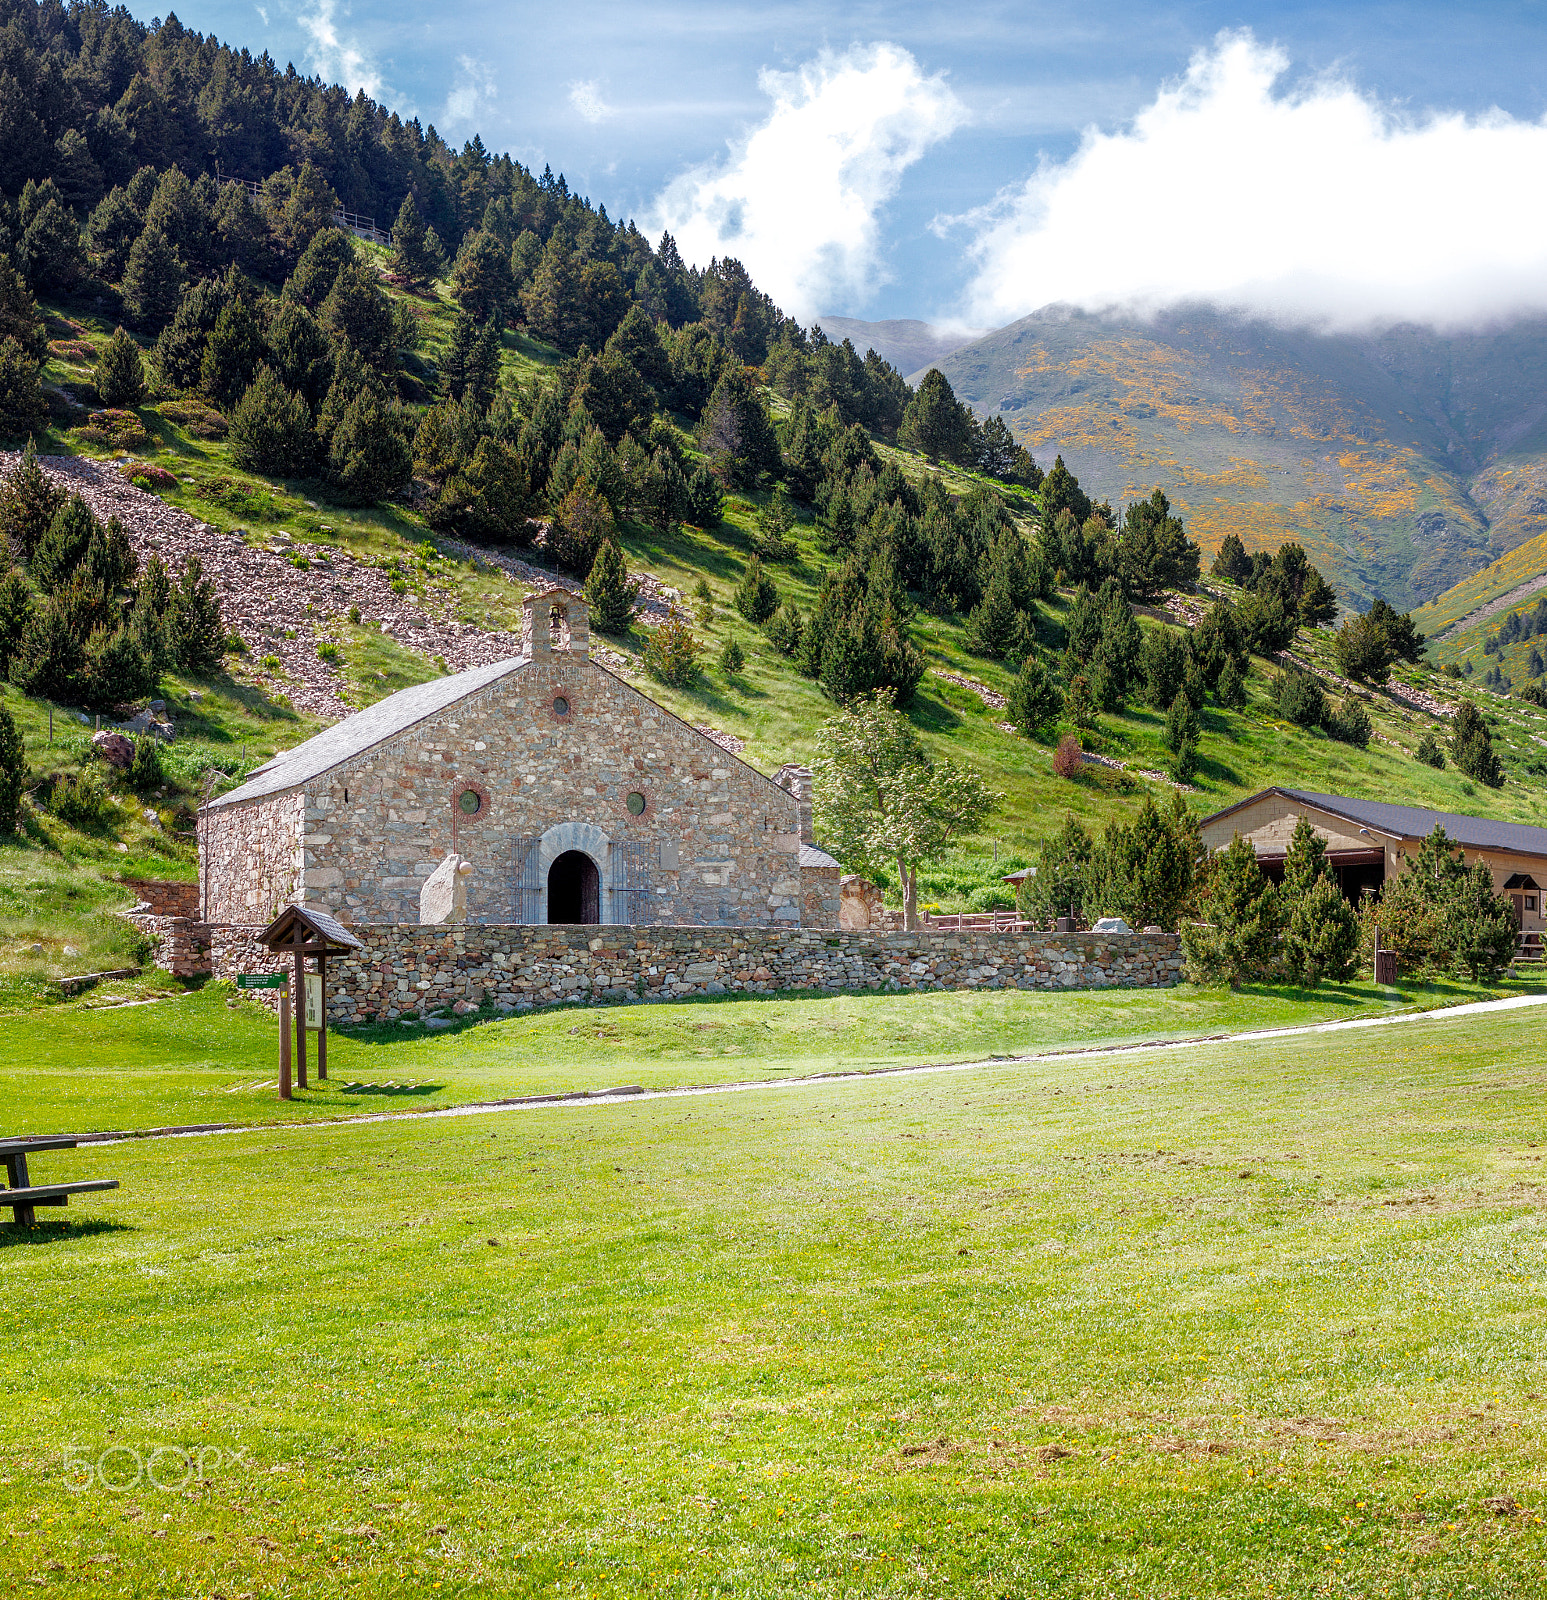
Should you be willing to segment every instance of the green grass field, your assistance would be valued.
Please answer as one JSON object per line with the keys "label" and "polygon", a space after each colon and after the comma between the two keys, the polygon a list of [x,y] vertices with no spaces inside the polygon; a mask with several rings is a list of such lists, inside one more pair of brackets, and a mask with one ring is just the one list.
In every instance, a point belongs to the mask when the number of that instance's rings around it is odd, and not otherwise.
{"label": "green grass field", "polygon": [[[1298,1038],[676,1099],[530,1108],[476,1118],[279,1129],[107,1146],[36,1158],[38,1176],[116,1175],[123,1184],[25,1238],[0,1227],[0,1383],[8,1425],[0,1457],[0,1582],[12,1589],[148,1595],[431,1595],[1536,1596],[1544,1564],[1543,1077],[1532,1011]],[[54,1092],[47,1071],[5,1084],[13,1117]]]}
{"label": "green grass field", "polygon": [[250,1124],[432,1109],[524,1095],[592,1091],[625,1085],[676,1087],[1032,1054],[1105,1045],[1188,1038],[1387,1014],[1530,990],[1519,982],[1493,992],[1449,981],[1381,990],[1368,983],[1328,986],[1309,995],[1287,990],[1132,989],[1060,994],[1009,991],[709,1000],[642,1006],[558,1007],[498,1022],[467,1020],[442,1033],[400,1023],[329,1036],[329,1078],[287,1103],[276,1099],[277,1024],[272,1014],[220,984],[154,1004],[123,1006],[124,999],[178,991],[164,976],[159,987],[137,980],[105,983],[76,1001],[37,1010],[21,988],[0,1032],[0,1099],[11,1111],[3,1132],[48,1133],[135,1129],[223,1122]]}

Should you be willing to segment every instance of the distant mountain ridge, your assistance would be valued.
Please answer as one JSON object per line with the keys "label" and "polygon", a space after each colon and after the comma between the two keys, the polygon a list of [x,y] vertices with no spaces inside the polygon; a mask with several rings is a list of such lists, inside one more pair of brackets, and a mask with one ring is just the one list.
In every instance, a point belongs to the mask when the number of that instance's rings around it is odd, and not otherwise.
{"label": "distant mountain ridge", "polygon": [[[1533,318],[1487,333],[1443,335],[1410,326],[1366,335],[1326,335],[1186,306],[1146,322],[1109,319],[1062,307],[1049,307],[932,360],[981,416],[998,412],[1043,464],[1059,451],[1089,491],[1117,502],[1164,487],[1208,551],[1233,531],[1252,549],[1299,539],[1330,574],[1345,602],[1362,607],[1378,593],[1404,608],[1429,601],[1535,540],[1524,566],[1547,565],[1547,319]],[[930,361],[911,370],[915,383]]]}
{"label": "distant mountain ridge", "polygon": [[848,338],[862,357],[869,347],[901,372],[927,369],[949,353],[983,336],[970,330],[950,329],[914,319],[894,319],[871,322],[835,316],[816,319],[826,336],[836,343]]}

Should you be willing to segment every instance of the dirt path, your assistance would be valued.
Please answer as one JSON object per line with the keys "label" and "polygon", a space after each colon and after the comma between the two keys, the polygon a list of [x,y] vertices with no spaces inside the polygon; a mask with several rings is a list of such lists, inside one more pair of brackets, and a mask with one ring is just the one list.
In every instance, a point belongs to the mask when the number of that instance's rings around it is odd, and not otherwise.
{"label": "dirt path", "polygon": [[1486,621],[1547,587],[1547,573],[1528,580],[1456,621],[1431,638],[1430,643],[1437,644],[1459,631]]}
{"label": "dirt path", "polygon": [[104,1144],[151,1138],[194,1137],[240,1132],[296,1132],[356,1126],[363,1124],[477,1116],[547,1108],[569,1108],[663,1099],[732,1094],[758,1090],[783,1091],[820,1088],[886,1077],[908,1077],[1089,1060],[1124,1055],[1150,1055],[1224,1044],[1240,1044],[1423,1022],[1443,1023],[1450,1020],[1547,1004],[1547,992],[1423,1011],[1405,1010],[1394,1014],[1240,1033],[1199,1036],[1186,1039],[1064,1049],[1031,1055],[812,1074],[775,1080],[739,1080],[717,1085],[695,1085],[647,1089],[631,1085],[599,1090],[523,1096],[422,1111],[386,1112],[300,1123],[217,1123],[77,1135],[82,1144]]}

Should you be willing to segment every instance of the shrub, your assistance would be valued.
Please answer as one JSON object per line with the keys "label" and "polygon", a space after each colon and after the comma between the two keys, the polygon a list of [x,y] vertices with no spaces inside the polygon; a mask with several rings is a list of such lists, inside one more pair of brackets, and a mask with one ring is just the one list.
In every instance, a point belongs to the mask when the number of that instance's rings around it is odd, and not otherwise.
{"label": "shrub", "polygon": [[97,356],[93,374],[94,385],[101,402],[107,407],[133,407],[140,404],[145,394],[143,360],[139,347],[123,327],[119,326]]}
{"label": "shrub", "polygon": [[644,663],[647,671],[660,681],[673,687],[685,688],[698,677],[701,647],[693,635],[685,618],[674,610],[669,617],[652,631],[644,652]]}
{"label": "shrub", "polygon": [[719,662],[721,669],[731,675],[739,674],[744,670],[746,662],[745,651],[736,636],[732,635],[726,641],[720,653]]}
{"label": "shrub", "polygon": [[130,788],[138,794],[145,795],[163,786],[167,779],[159,740],[150,735],[144,735],[135,741],[133,759],[125,774],[125,780]]}
{"label": "shrub", "polygon": [[16,339],[6,337],[0,340],[0,434],[11,437],[27,436],[47,411],[40,380],[40,364]]}
{"label": "shrub", "polygon": [[227,419],[222,413],[196,400],[162,402],[158,408],[162,416],[182,428],[193,437],[203,440],[225,439],[228,432]]}
{"label": "shrub", "polygon": [[760,559],[753,555],[733,596],[736,609],[754,625],[761,626],[773,615],[779,604],[778,590],[772,578],[763,571]]}
{"label": "shrub", "polygon": [[138,462],[126,463],[121,470],[126,479],[136,486],[151,492],[161,492],[175,488],[179,481],[173,473],[158,466]]}
{"label": "shrub", "polygon": [[1083,754],[1078,738],[1072,734],[1066,734],[1060,740],[1053,755],[1053,770],[1059,778],[1072,779],[1083,770]]}
{"label": "shrub", "polygon": [[49,801],[49,810],[63,822],[81,832],[99,832],[106,824],[111,814],[110,803],[98,778],[93,773],[83,772],[75,775],[64,774],[55,782]]}
{"label": "shrub", "polygon": [[1437,770],[1443,770],[1446,764],[1445,753],[1431,730],[1425,730],[1414,753],[1419,762]]}

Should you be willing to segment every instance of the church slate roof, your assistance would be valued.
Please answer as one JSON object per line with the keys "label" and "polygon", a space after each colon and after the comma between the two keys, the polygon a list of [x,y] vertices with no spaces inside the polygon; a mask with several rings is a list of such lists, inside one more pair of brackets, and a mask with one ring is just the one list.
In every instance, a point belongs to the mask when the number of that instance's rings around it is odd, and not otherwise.
{"label": "church slate roof", "polygon": [[254,771],[240,787],[209,802],[208,809],[216,809],[276,794],[299,786],[390,739],[466,697],[528,664],[526,658],[513,658],[405,688],[273,758],[268,764]]}
{"label": "church slate roof", "polygon": [[804,868],[838,868],[841,864],[818,846],[808,843],[802,843],[799,848],[799,867]]}
{"label": "church slate roof", "polygon": [[1443,826],[1452,846],[1547,857],[1547,829],[1490,819],[1274,786],[1202,820],[1204,826],[1274,793],[1395,837],[1423,838],[1437,826]]}

